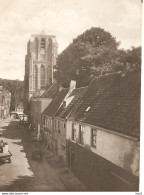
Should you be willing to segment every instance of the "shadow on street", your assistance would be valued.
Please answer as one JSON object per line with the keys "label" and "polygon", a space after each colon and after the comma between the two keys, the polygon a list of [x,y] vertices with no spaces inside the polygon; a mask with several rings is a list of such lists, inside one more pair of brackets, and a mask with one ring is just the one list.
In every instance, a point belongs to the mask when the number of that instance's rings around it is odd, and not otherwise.
{"label": "shadow on street", "polygon": [[[45,149],[44,144],[33,140],[31,134],[28,130],[28,126],[23,125],[20,121],[9,118],[4,121],[0,122],[0,126],[1,138],[8,143],[10,152],[12,153],[12,163],[7,163],[0,166],[0,172],[1,176],[0,185],[0,191],[84,191],[86,190],[85,186],[81,183],[67,167],[59,163],[57,159],[51,151]],[[44,151],[44,156],[43,160],[36,159],[34,160],[32,155],[32,151],[36,149],[40,149]]]}

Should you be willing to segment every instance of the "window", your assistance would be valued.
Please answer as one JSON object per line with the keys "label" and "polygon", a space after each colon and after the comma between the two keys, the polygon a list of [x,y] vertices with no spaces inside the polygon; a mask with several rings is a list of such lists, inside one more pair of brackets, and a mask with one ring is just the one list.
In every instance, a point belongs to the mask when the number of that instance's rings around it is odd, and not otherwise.
{"label": "window", "polygon": [[35,65],[34,69],[35,81],[34,85],[35,83],[35,88],[37,91],[38,87],[38,69],[37,65]]}
{"label": "window", "polygon": [[52,131],[52,119],[50,119],[50,125]]}
{"label": "window", "polygon": [[45,48],[45,39],[43,37],[41,40],[41,48]]}
{"label": "window", "polygon": [[44,127],[46,127],[46,117],[44,115]]}
{"label": "window", "polygon": [[40,60],[45,60],[45,54],[40,54]]}
{"label": "window", "polygon": [[80,125],[80,143],[83,144],[84,144],[84,126]]}
{"label": "window", "polygon": [[41,65],[40,73],[41,79],[41,87],[44,87],[45,85],[45,69],[44,65]]}
{"label": "window", "polygon": [[66,127],[66,123],[64,123],[64,130]]}
{"label": "window", "polygon": [[73,123],[72,126],[72,140],[76,141],[76,124]]}
{"label": "window", "polygon": [[97,131],[96,129],[92,129],[92,146],[95,147],[96,147],[96,143]]}
{"label": "window", "polygon": [[54,119],[55,131],[57,131],[57,121],[55,120]]}
{"label": "window", "polygon": [[66,146],[63,142],[61,145],[62,150],[64,150],[65,152]]}
{"label": "window", "polygon": [[58,133],[60,133],[60,121],[58,121]]}
{"label": "window", "polygon": [[48,117],[46,117],[46,128],[48,128]]}
{"label": "window", "polygon": [[35,41],[35,45],[36,45],[35,49],[36,55],[36,60],[38,60],[38,39],[36,37]]}
{"label": "window", "polygon": [[47,120],[47,126],[49,130],[50,126],[50,123],[48,122],[50,122],[48,117]]}

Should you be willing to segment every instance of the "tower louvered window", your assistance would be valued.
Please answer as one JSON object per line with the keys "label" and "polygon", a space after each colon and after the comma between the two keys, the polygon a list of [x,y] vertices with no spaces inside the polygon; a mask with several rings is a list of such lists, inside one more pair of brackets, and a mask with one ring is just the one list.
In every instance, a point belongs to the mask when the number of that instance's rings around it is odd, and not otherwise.
{"label": "tower louvered window", "polygon": [[41,87],[44,87],[45,85],[45,69],[44,65],[41,65],[40,73],[41,75]]}
{"label": "tower louvered window", "polygon": [[35,81],[35,88],[37,91],[38,87],[38,68],[36,64],[34,69],[35,79],[34,77]]}
{"label": "tower louvered window", "polygon": [[43,37],[41,40],[41,48],[43,48],[44,50],[45,46],[45,39]]}

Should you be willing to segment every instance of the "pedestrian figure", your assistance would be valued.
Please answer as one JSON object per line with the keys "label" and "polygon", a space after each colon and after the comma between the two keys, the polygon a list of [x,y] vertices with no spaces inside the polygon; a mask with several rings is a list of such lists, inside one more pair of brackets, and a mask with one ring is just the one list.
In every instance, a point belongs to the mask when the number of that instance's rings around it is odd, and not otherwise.
{"label": "pedestrian figure", "polygon": [[31,122],[29,126],[29,132],[31,129]]}
{"label": "pedestrian figure", "polygon": [[2,139],[0,142],[0,152],[3,153],[3,148],[4,144]]}

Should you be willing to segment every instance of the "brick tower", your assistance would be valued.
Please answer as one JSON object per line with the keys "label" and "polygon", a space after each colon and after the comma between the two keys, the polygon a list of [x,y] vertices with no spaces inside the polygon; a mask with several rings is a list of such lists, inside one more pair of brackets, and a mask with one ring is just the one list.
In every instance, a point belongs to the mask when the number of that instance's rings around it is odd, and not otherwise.
{"label": "brick tower", "polygon": [[39,35],[33,34],[28,42],[27,47],[27,54],[25,57],[25,75],[24,79],[25,91],[25,112],[27,109],[28,102],[31,96],[38,90],[44,88],[49,85],[53,82],[53,68],[56,63],[57,54],[58,46],[56,39],[54,35],[46,35],[44,31]]}

